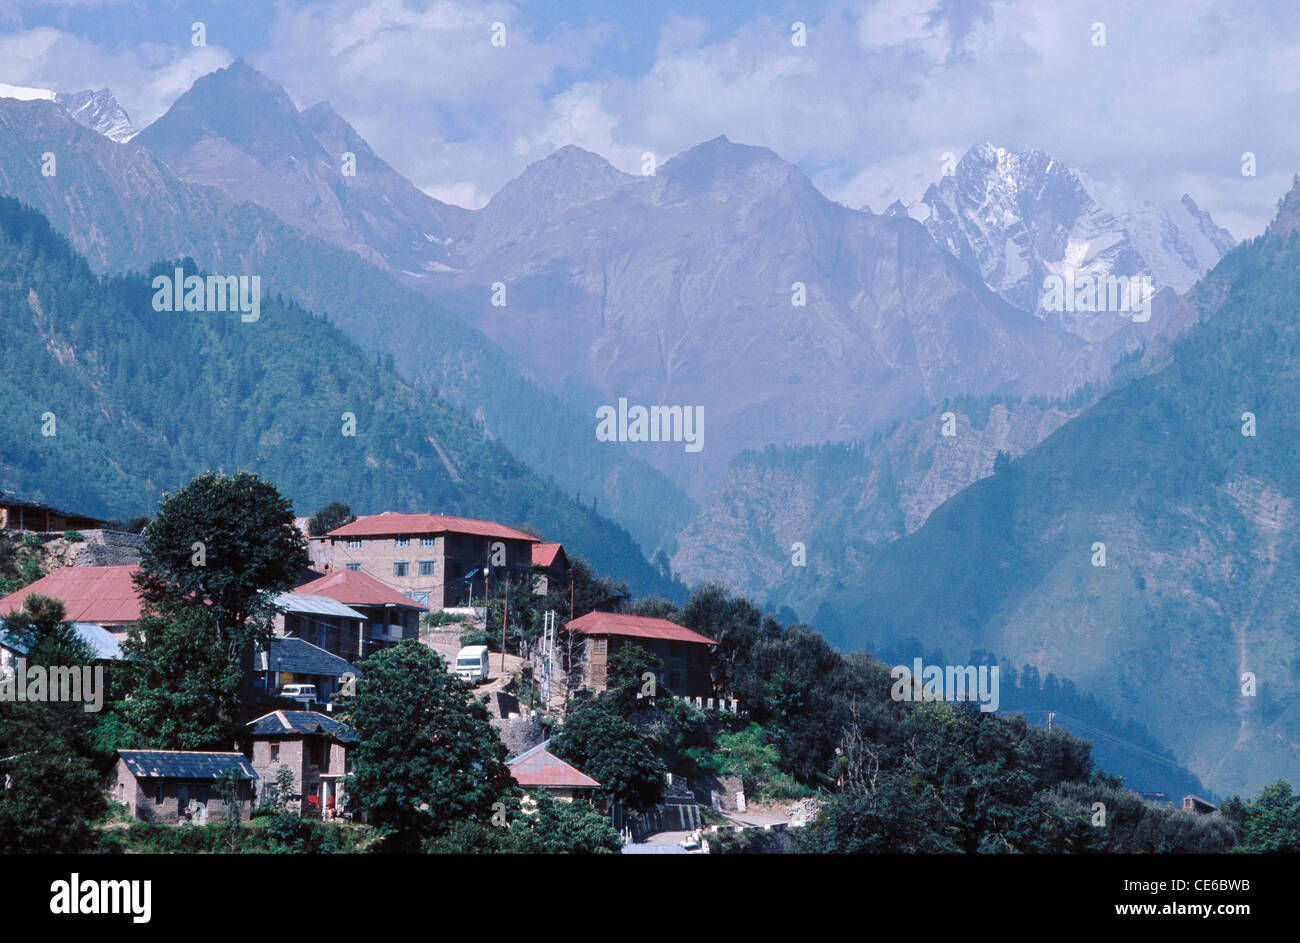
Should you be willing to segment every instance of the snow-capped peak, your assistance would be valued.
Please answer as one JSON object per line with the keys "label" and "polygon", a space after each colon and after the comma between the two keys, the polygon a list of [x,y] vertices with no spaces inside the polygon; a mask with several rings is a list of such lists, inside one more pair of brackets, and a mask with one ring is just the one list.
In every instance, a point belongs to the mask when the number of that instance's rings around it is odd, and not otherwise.
{"label": "snow-capped peak", "polygon": [[123,144],[137,133],[130,123],[129,117],[109,89],[89,90],[73,93],[60,93],[45,89],[11,85],[0,83],[0,97],[28,101],[45,100],[54,102],[64,108],[73,119],[84,126]]}
{"label": "snow-capped peak", "polygon": [[[1046,312],[1040,306],[1045,276],[1072,273],[1094,276],[1148,276],[1156,288],[1167,286],[1182,293],[1234,246],[1234,240],[1188,197],[1168,205],[1126,198],[1038,150],[1016,151],[985,142],[970,148],[950,174],[928,189],[920,202],[929,209],[929,218],[922,220],[939,245],[978,270],[989,287],[1014,305],[1056,322],[1083,337],[1094,340],[1116,328],[1121,321],[1102,312]],[[919,218],[915,205],[908,214]]]}

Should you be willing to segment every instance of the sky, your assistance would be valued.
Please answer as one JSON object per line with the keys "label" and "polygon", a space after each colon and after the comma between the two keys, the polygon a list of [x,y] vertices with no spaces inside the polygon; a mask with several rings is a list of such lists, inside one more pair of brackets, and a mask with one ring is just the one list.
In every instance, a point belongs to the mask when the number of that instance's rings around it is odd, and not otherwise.
{"label": "sky", "polygon": [[[109,87],[140,128],[157,118],[196,78],[241,57],[285,87],[299,108],[327,99],[389,163],[433,197],[477,208],[529,164],[570,143],[592,150],[627,172],[639,172],[646,151],[659,161],[722,134],[739,143],[763,145],[798,165],[827,196],[854,207],[914,202],[941,173],[944,158],[985,140],[1006,148],[1042,150],[1130,197],[1169,203],[1187,192],[1238,239],[1261,233],[1300,167],[1300,10],[1294,0],[1141,0],[869,0],[865,2],[733,0],[658,3],[376,0],[187,2],[126,0],[0,0],[0,83],[68,91]],[[1241,174],[1245,152],[1255,154],[1256,176]],[[193,23],[204,23],[206,46],[193,46]],[[492,45],[495,23],[505,26],[505,45]],[[805,45],[792,43],[796,23],[804,25]]]}

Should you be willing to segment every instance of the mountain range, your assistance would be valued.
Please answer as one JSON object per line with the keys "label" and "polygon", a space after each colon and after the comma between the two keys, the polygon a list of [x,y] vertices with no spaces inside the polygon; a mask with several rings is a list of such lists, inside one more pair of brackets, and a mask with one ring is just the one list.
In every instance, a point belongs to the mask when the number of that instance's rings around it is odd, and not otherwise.
{"label": "mountain range", "polygon": [[[671,159],[649,176],[623,174],[600,157],[570,146],[532,165],[476,212],[451,207],[423,194],[384,163],[326,102],[299,111],[279,86],[241,60],[200,80],[137,139],[182,178],[264,206],[285,222],[347,248],[432,297],[498,346],[527,378],[588,418],[590,434],[597,409],[625,397],[630,403],[703,408],[706,446],[696,454],[669,443],[621,443],[610,447],[651,463],[698,502],[722,482],[731,458],[745,449],[859,439],[902,418],[924,415],[941,401],[961,395],[1062,395],[1107,375],[1113,363],[1164,329],[1161,324],[1139,326],[1111,313],[1102,336],[1083,338],[998,296],[959,255],[911,219],[853,211],[824,197],[800,170],[769,150],[715,138]],[[356,330],[359,337],[420,363],[437,342],[399,346]],[[528,458],[525,446],[503,431],[503,441]],[[960,168],[965,180],[975,164],[970,154]],[[355,177],[342,169],[355,157]]]}
{"label": "mountain range", "polygon": [[1300,644],[1291,622],[1300,598],[1300,548],[1294,535],[1300,486],[1300,382],[1293,366],[1300,358],[1300,183],[1299,179],[1265,235],[1229,253],[1191,294],[1203,308],[1200,321],[1175,343],[1167,365],[1121,383],[1017,459],[1005,463],[937,508],[917,531],[876,549],[820,606],[812,621],[838,644],[850,648],[878,646],[913,636],[953,654],[983,649],[1067,677],[1117,711],[1146,724],[1214,790],[1251,791],[1300,767]]}
{"label": "mountain range", "polygon": [[[246,323],[238,313],[158,311],[151,276],[172,273],[180,263],[162,263],[147,273],[100,279],[39,213],[11,199],[0,199],[0,309],[7,332],[0,372],[7,407],[0,421],[0,479],[25,496],[77,507],[85,514],[121,518],[152,510],[160,497],[206,469],[255,471],[272,481],[303,515],[331,500],[346,499],[362,514],[393,508],[431,507],[533,527],[642,591],[680,598],[683,593],[648,564],[628,533],[573,500],[487,437],[470,416],[407,383],[371,359],[326,321],[290,301],[263,297],[258,318]],[[182,263],[186,274],[199,274],[192,263]]]}
{"label": "mountain range", "polygon": [[[476,212],[435,201],[385,163],[326,102],[300,110],[276,83],[241,61],[202,79],[126,146],[89,132],[62,102],[0,100],[0,189],[36,206],[99,273],[122,273],[185,255],[206,271],[260,274],[285,311],[312,310],[396,383],[454,417],[458,435],[506,447],[564,497],[564,514],[591,514],[583,550],[598,564],[630,559],[618,537],[602,550],[598,513],[625,526],[645,554],[630,562],[638,588],[715,579],[814,625],[843,647],[890,651],[917,637],[956,656],[979,650],[1076,682],[1124,724],[1143,723],[1214,789],[1238,789],[1276,738],[1293,745],[1286,641],[1275,633],[1285,591],[1261,610],[1241,608],[1259,572],[1290,580],[1288,543],[1268,531],[1286,521],[1287,487],[1254,469],[1194,469],[1182,434],[1192,428],[1189,381],[1223,385],[1199,358],[1228,318],[1241,317],[1253,285],[1277,286],[1271,263],[1285,247],[1285,210],[1267,240],[1241,250],[1188,195],[1172,205],[1123,199],[1044,153],[977,145],[914,206],[875,214],[829,201],[800,170],[770,150],[715,138],[662,163],[652,175],[627,175],[592,153],[569,146],[531,165]],[[1147,323],[1109,312],[1046,312],[1038,300],[1044,278],[1053,274],[1149,277],[1158,290]],[[596,409],[618,402],[702,408],[705,448],[693,453],[678,442],[599,442]],[[1239,712],[1214,669],[1224,632],[1236,639],[1242,664],[1258,658],[1269,693]],[[1278,377],[1258,360],[1288,328],[1251,326],[1256,352],[1230,345],[1235,371],[1262,392]],[[1159,670],[1172,664],[1176,675],[1214,689],[1211,714],[1190,708]],[[1074,570],[1084,532],[1107,532],[1108,566]],[[1115,490],[1081,482],[1098,454],[1128,477]],[[487,502],[505,483],[474,459],[485,489],[475,497],[437,485],[448,501]],[[59,178],[42,178],[35,155],[58,152]],[[1294,755],[1275,751],[1257,782]]]}
{"label": "mountain range", "polygon": [[[0,193],[18,197],[41,211],[98,273],[142,272],[159,260],[187,256],[208,272],[259,275],[267,292],[290,298],[328,318],[372,356],[390,355],[405,376],[471,415],[488,436],[500,439],[528,464],[557,481],[566,492],[625,522],[639,544],[651,549],[689,518],[693,505],[680,490],[635,456],[596,443],[588,420],[548,391],[529,381],[504,351],[427,296],[409,288],[358,255],[290,225],[257,204],[237,201],[212,187],[184,182],[150,151],[133,141],[122,146],[81,126],[53,101],[0,98]],[[58,155],[57,175],[43,176],[39,156],[49,151]]]}

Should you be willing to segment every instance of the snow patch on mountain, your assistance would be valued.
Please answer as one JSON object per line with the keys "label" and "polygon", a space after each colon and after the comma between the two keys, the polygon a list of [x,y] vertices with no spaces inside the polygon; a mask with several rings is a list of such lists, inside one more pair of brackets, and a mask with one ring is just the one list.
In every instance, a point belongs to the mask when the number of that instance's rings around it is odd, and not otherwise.
{"label": "snow patch on mountain", "polygon": [[73,119],[84,126],[123,144],[137,133],[130,123],[129,117],[109,89],[89,90],[73,93],[61,93],[46,89],[11,85],[0,83],[0,97],[28,101],[45,100],[55,102],[64,108]]}
{"label": "snow patch on mountain", "polygon": [[885,212],[889,215],[908,215],[923,222],[938,244],[978,271],[989,287],[1013,304],[1089,340],[1097,340],[1117,329],[1123,321],[1111,312],[1049,312],[1042,309],[1043,279],[1050,274],[1066,277],[1148,276],[1157,290],[1166,286],[1183,293],[1235,245],[1235,240],[1188,196],[1169,204],[1127,198],[1040,151],[1014,151],[984,143],[973,147],[957,164],[954,173],[929,188],[920,202],[908,208],[897,202]]}

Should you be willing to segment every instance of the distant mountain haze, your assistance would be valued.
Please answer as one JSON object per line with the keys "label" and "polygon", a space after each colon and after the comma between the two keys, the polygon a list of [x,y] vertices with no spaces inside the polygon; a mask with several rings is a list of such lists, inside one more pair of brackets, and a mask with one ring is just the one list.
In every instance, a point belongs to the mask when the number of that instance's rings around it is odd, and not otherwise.
{"label": "distant mountain haze", "polygon": [[[631,403],[704,407],[706,446],[698,455],[664,444],[622,443],[610,446],[650,462],[699,500],[722,481],[731,457],[743,449],[859,438],[900,418],[922,415],[948,397],[971,394],[1058,395],[1098,378],[1162,324],[1134,325],[1116,313],[1105,314],[1106,329],[1080,333],[1076,325],[1045,321],[988,290],[978,260],[910,219],[852,211],[823,197],[800,170],[767,149],[715,139],[676,156],[648,176],[623,174],[597,155],[569,146],[532,165],[474,213],[428,198],[376,157],[350,126],[322,103],[300,113],[280,87],[241,61],[201,79],[139,138],[183,177],[265,205],[286,221],[356,252],[434,297],[496,342],[529,377],[586,416],[594,437],[596,409],[626,396]],[[976,148],[959,166],[963,182],[976,175]],[[357,176],[343,176],[341,160],[357,155]]]}

